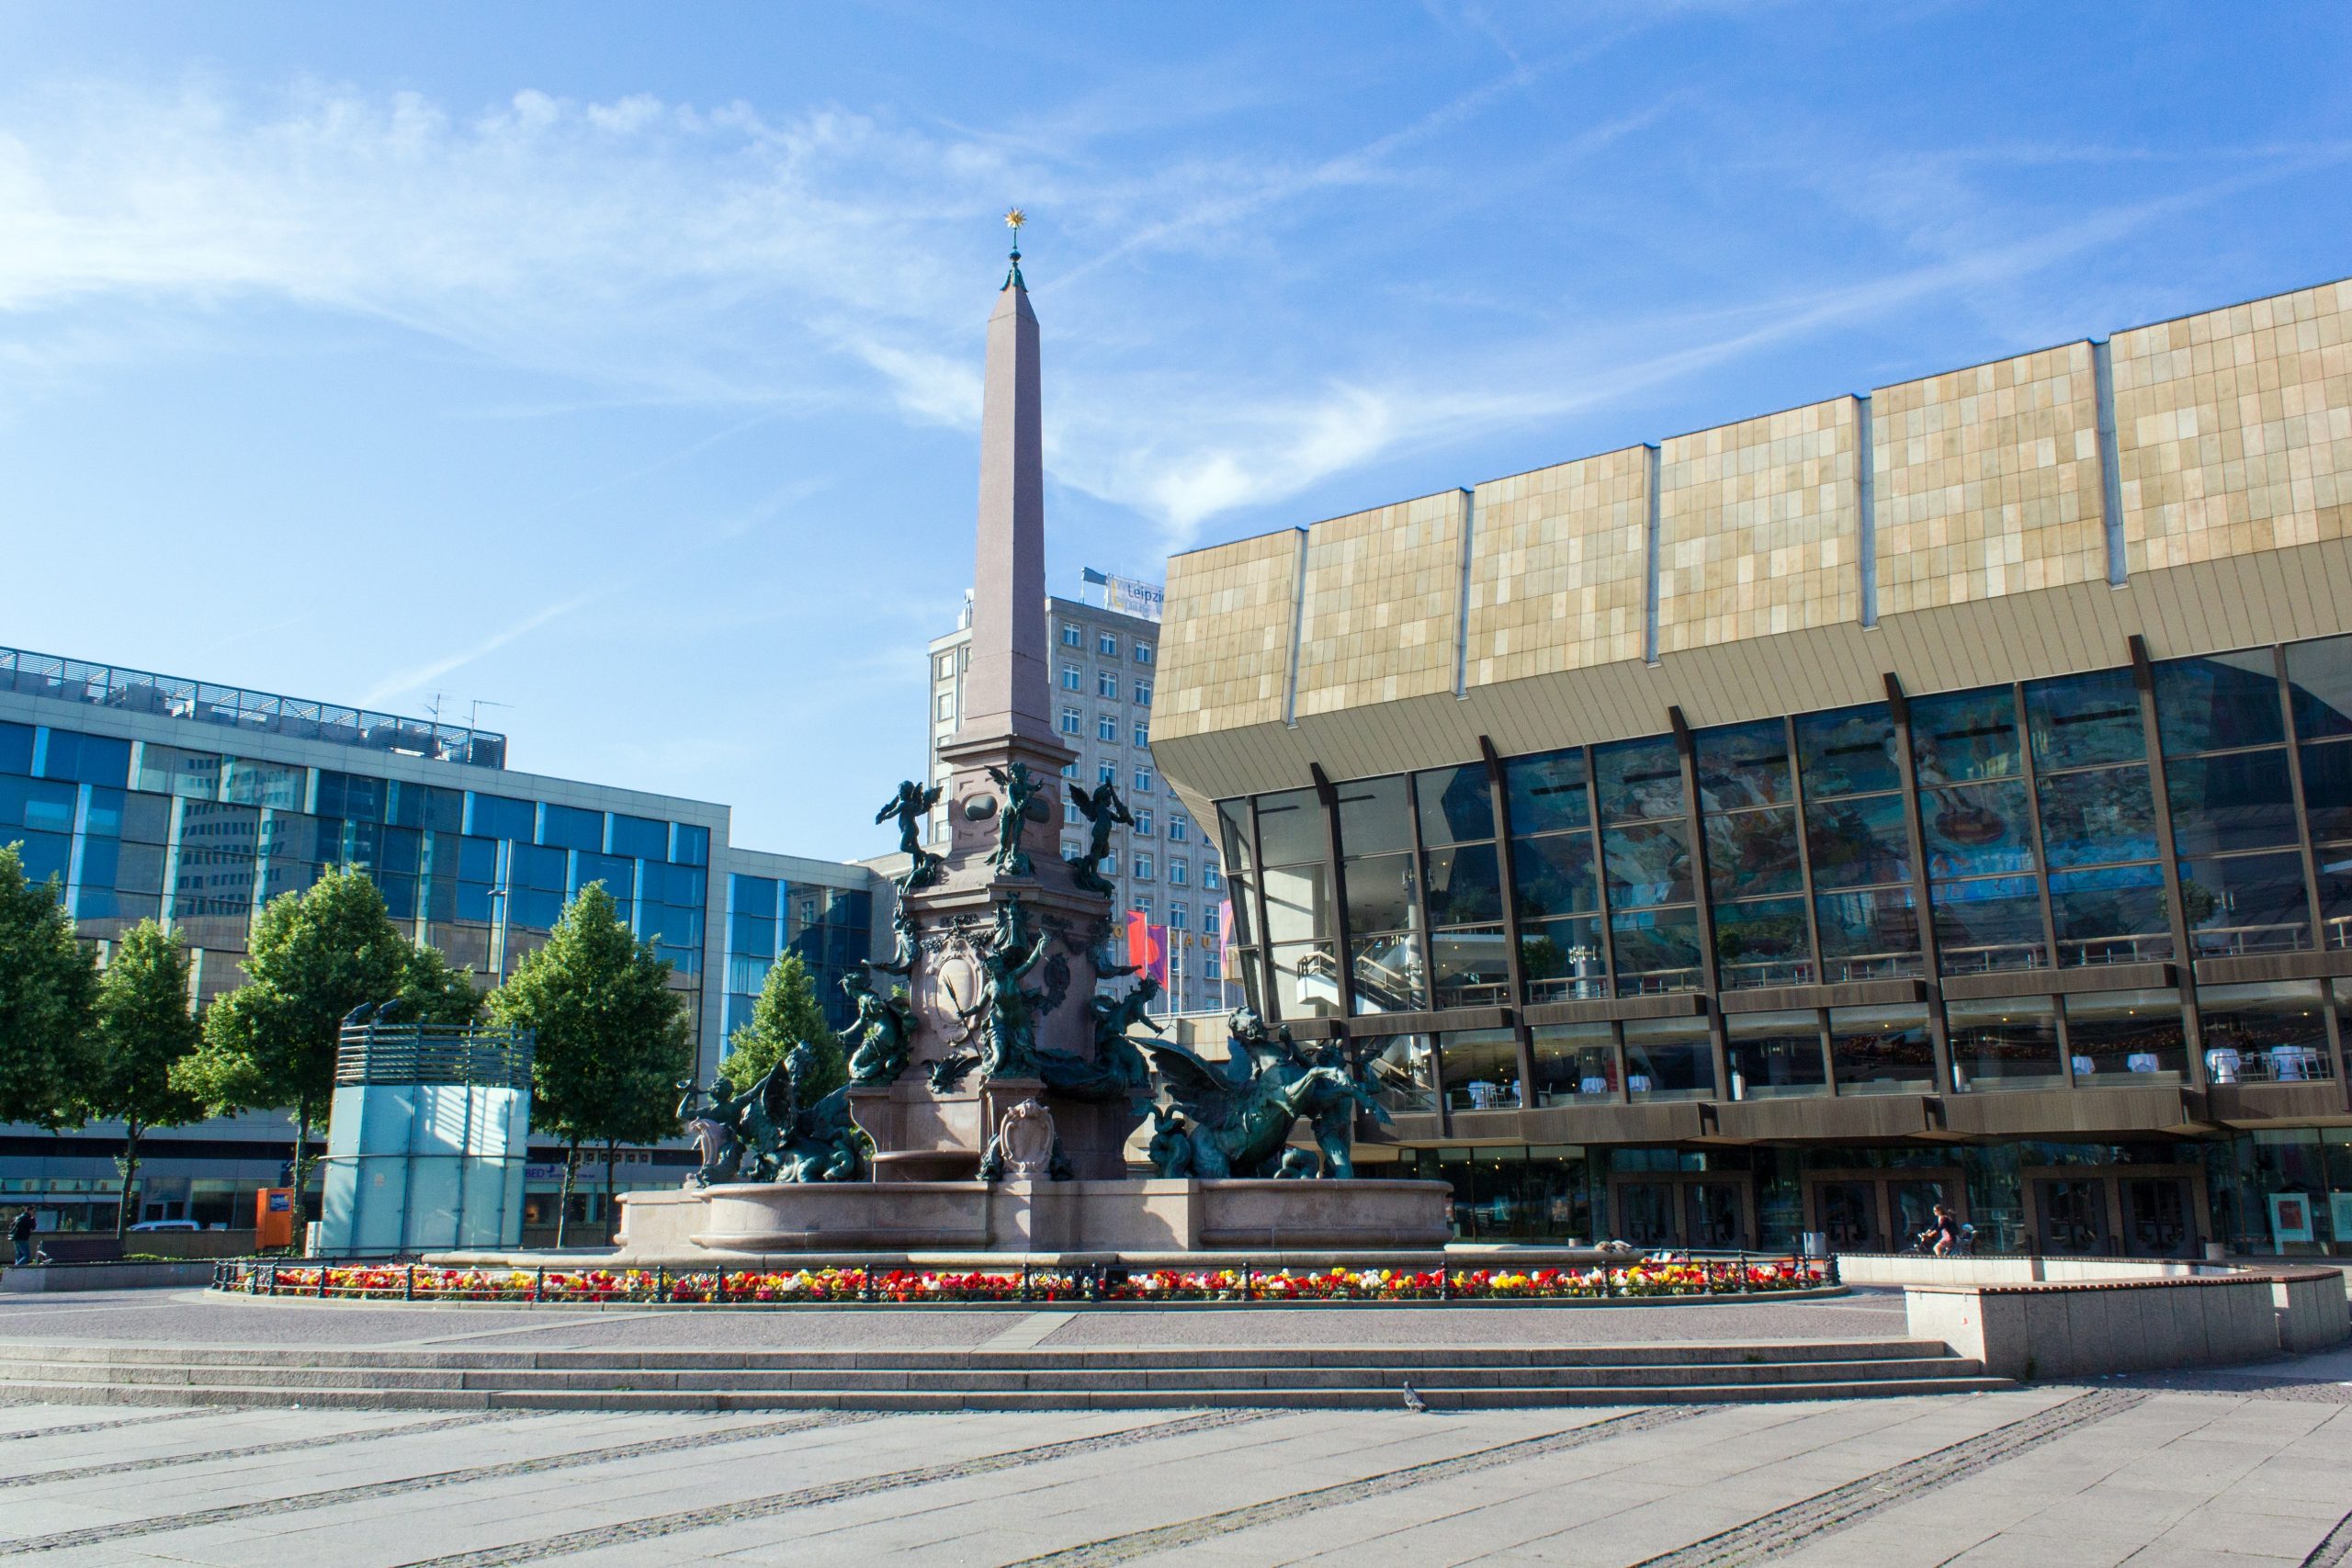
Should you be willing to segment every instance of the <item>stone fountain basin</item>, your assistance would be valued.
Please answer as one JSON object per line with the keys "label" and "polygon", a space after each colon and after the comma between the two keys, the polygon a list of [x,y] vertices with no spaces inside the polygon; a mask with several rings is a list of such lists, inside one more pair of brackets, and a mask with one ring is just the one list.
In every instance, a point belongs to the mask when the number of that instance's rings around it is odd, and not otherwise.
{"label": "stone fountain basin", "polygon": [[612,1265],[701,1264],[781,1254],[929,1251],[965,1253],[1104,1252],[1185,1253],[1211,1249],[1259,1250],[1442,1248],[1450,1239],[1451,1187],[1442,1181],[1368,1179],[1339,1180],[1136,1180],[1045,1182],[912,1181],[722,1186],[623,1194],[621,1229]]}

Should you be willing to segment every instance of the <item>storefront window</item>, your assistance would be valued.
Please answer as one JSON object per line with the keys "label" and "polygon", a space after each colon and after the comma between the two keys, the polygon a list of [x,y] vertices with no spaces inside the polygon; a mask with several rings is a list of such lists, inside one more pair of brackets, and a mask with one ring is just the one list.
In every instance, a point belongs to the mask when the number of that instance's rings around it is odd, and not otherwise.
{"label": "storefront window", "polygon": [[1450,1109],[1458,1111],[1520,1108],[1521,1082],[1517,1038],[1514,1030],[1454,1031],[1439,1036],[1442,1088]]}
{"label": "storefront window", "polygon": [[2065,998],[2065,1012],[2073,1070],[2078,1083],[2095,1082],[2101,1086],[2178,1083],[2185,1076],[2186,1057],[2177,993],[2168,989],[2078,994]]}
{"label": "storefront window", "polygon": [[1914,1006],[1837,1009],[1830,1012],[1832,1054],[1839,1093],[1934,1093],[1933,1055],[1924,1009]]}
{"label": "storefront window", "polygon": [[1956,1089],[1964,1092],[2060,1089],[2065,1086],[2053,999],[2046,996],[1979,999],[1947,999],[1945,1009]]}
{"label": "storefront window", "polygon": [[1610,1103],[1617,1098],[1620,1079],[1613,1026],[1607,1023],[1535,1027],[1532,1033],[1536,1106]]}
{"label": "storefront window", "polygon": [[2209,1081],[2217,1085],[2248,1082],[2298,1082],[2331,1079],[2334,1071],[2327,1046],[2323,981],[2299,981],[2199,987],[2205,1064]]}
{"label": "storefront window", "polygon": [[1702,1100],[1715,1097],[1711,1049],[1705,1021],[1695,1018],[1626,1021],[1623,1025],[1628,1096],[1634,1101]]}
{"label": "storefront window", "polygon": [[2062,868],[2156,859],[2156,828],[2153,797],[2145,766],[2134,765],[2045,775],[2039,784],[2044,842],[2051,866]]}
{"label": "storefront window", "polygon": [[1725,1019],[1733,1100],[1754,1100],[1826,1095],[1826,1087],[1819,1015],[1809,1010],[1728,1014]]}

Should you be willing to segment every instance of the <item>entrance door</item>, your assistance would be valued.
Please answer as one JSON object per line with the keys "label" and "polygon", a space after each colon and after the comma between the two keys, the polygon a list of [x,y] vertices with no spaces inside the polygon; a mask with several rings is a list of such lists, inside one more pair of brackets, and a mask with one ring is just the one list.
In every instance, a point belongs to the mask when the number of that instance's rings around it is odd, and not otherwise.
{"label": "entrance door", "polygon": [[1744,1245],[1739,1187],[1724,1182],[1691,1182],[1684,1185],[1686,1245],[1691,1248],[1711,1249],[1736,1248]]}
{"label": "entrance door", "polygon": [[2120,1180],[2125,1254],[2136,1257],[2180,1258],[2193,1255],[2197,1235],[2190,1220],[2188,1184],[2177,1178],[2129,1178]]}
{"label": "entrance door", "polygon": [[1614,1191],[1619,1211],[1617,1231],[1622,1238],[1637,1247],[1658,1247],[1673,1246],[1676,1242],[1675,1208],[1676,1187],[1674,1183],[1652,1181],[1627,1181],[1618,1184]]}
{"label": "entrance door", "polygon": [[1905,1246],[1934,1225],[1934,1210],[1939,1203],[1951,1209],[1956,1216],[1962,1212],[1954,1201],[1951,1183],[1941,1179],[1904,1179],[1888,1182],[1893,1238],[1897,1246]]}
{"label": "entrance door", "polygon": [[1818,1182],[1815,1190],[1820,1224],[1832,1249],[1869,1253],[1883,1251],[1879,1224],[1877,1182],[1839,1180]]}
{"label": "entrance door", "polygon": [[2109,1235],[2105,1180],[2091,1179],[2046,1179],[2036,1182],[2041,1252],[2055,1256],[2111,1256],[2113,1251]]}

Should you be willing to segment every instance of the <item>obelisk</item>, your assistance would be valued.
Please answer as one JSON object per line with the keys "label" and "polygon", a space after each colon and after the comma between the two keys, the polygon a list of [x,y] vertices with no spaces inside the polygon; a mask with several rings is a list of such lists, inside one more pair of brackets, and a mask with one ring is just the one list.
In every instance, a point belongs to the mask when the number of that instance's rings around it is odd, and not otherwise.
{"label": "obelisk", "polygon": [[963,1180],[981,1173],[981,1156],[1012,1109],[1034,1099],[1051,1111],[1064,1173],[1084,1180],[1125,1178],[1125,1145],[1143,1112],[1126,1095],[1084,1080],[1083,1066],[1095,1061],[1096,956],[1108,949],[1110,904],[1060,852],[1069,796],[1062,770],[1076,758],[1052,728],[1046,618],[1038,324],[1021,273],[1017,210],[1010,267],[988,325],[971,637],[960,728],[940,749],[950,836],[935,865],[910,873],[900,900],[914,927],[919,955],[910,980],[916,1021],[910,1068],[887,1089],[860,1093],[855,1114],[876,1142],[877,1180]]}

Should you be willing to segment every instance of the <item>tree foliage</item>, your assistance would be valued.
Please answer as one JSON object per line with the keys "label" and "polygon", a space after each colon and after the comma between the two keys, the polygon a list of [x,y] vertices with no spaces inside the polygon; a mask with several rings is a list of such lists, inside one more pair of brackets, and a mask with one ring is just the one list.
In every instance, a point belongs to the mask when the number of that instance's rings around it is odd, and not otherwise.
{"label": "tree foliage", "polygon": [[97,981],[92,953],[76,941],[57,879],[28,885],[16,846],[0,846],[0,1122],[25,1122],[54,1130],[76,1120],[74,1087],[86,1077],[89,1065],[88,1030]]}
{"label": "tree foliage", "polygon": [[297,1187],[308,1170],[307,1133],[330,1104],[341,1021],[357,1006],[400,998],[403,1021],[465,1025],[478,1019],[481,1001],[465,972],[452,967],[437,951],[417,944],[390,922],[380,893],[363,870],[330,868],[312,887],[272,899],[253,921],[243,967],[249,981],[206,1010],[201,1044],[175,1074],[175,1081],[216,1115],[251,1108],[292,1109],[299,1123]]}
{"label": "tree foliage", "polygon": [[849,1081],[844,1045],[828,1025],[809,972],[800,954],[788,953],[770,966],[751,1021],[735,1031],[718,1071],[739,1094],[777,1066],[797,1042],[809,1044],[817,1059],[816,1070],[801,1086],[802,1104],[809,1104]]}
{"label": "tree foliage", "polygon": [[183,941],[147,919],[123,933],[99,979],[94,1013],[93,1058],[77,1090],[77,1110],[85,1118],[123,1122],[125,1148],[118,1162],[124,1182],[116,1231],[120,1235],[135,1213],[141,1142],[151,1130],[184,1125],[203,1118],[205,1103],[173,1079],[174,1069],[198,1048],[202,1033],[190,1004],[191,966]]}
{"label": "tree foliage", "polygon": [[641,1145],[676,1133],[677,1080],[693,1073],[692,1025],[683,998],[667,984],[673,966],[632,936],[602,883],[590,883],[565,908],[546,945],[527,957],[488,999],[492,1017],[504,1025],[535,1030],[532,1127],[560,1139],[568,1150],[563,1218],[567,1220],[572,1171],[581,1145]]}

